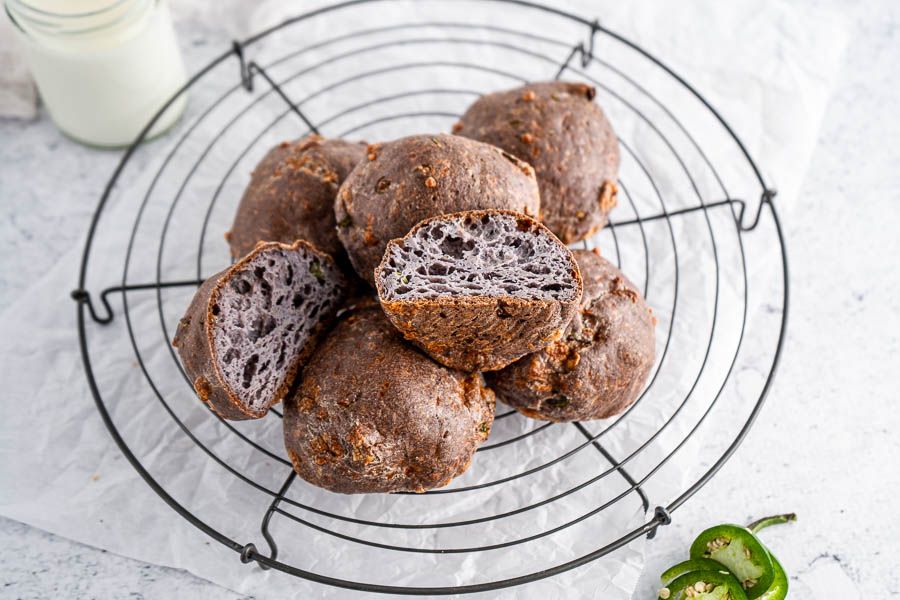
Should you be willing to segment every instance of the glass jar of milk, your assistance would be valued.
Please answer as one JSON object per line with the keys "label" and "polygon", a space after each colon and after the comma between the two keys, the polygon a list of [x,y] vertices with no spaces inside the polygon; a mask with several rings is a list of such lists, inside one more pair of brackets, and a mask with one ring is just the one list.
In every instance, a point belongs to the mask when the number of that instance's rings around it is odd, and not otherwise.
{"label": "glass jar of milk", "polygon": [[[95,146],[116,147],[131,144],[150,120],[187,81],[166,2],[162,0],[6,0],[7,12],[24,38],[27,60],[43,101],[52,119],[65,134],[79,141]],[[156,121],[146,137],[157,135],[176,122],[185,107],[185,94],[181,94]]]}

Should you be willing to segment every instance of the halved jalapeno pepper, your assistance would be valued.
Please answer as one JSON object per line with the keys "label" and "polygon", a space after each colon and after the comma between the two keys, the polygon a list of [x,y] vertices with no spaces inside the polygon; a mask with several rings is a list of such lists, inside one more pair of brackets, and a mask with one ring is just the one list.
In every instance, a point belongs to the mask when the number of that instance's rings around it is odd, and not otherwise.
{"label": "halved jalapeno pepper", "polygon": [[686,573],[679,576],[660,591],[659,598],[667,600],[681,600],[689,598],[695,600],[748,600],[739,580],[729,573],[717,570],[702,570]]}
{"label": "halved jalapeno pepper", "polygon": [[690,557],[694,559],[707,558],[723,564],[740,583],[748,599],[752,600],[759,597],[768,590],[774,579],[774,566],[768,552],[752,532],[742,526],[726,524],[710,528],[702,532],[694,541],[690,550]]}

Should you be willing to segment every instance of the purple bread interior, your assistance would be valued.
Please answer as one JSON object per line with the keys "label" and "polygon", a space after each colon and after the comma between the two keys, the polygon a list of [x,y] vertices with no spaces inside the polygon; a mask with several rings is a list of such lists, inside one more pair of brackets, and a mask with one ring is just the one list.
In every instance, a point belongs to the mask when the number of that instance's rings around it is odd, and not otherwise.
{"label": "purple bread interior", "polygon": [[333,265],[302,246],[295,251],[278,247],[262,252],[248,263],[221,288],[212,310],[214,316],[213,341],[221,373],[229,387],[253,410],[265,408],[283,383],[320,322],[333,316],[341,299],[341,278]]}
{"label": "purple bread interior", "polygon": [[422,225],[400,243],[388,246],[388,254],[379,274],[386,300],[409,300],[450,296],[514,297],[532,300],[571,300],[578,292],[577,280],[572,276],[572,264],[567,249],[545,229],[531,229],[520,227],[520,219],[515,214],[505,213],[474,215],[461,213],[450,218],[435,219]]}

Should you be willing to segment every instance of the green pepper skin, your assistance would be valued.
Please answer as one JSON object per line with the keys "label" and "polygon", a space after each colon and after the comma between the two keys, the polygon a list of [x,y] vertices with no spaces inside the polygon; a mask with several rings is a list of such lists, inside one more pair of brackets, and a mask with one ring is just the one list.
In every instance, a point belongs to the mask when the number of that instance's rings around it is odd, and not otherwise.
{"label": "green pepper skin", "polygon": [[671,567],[660,575],[661,584],[665,585],[684,574],[696,571],[722,571],[727,573],[729,571],[722,564],[711,559],[702,558],[698,559],[690,559],[677,564]]}
{"label": "green pepper skin", "polygon": [[[757,599],[770,588],[774,579],[775,572],[771,557],[760,541],[747,529],[738,525],[726,524],[712,527],[702,532],[691,545],[690,554],[691,559],[710,558],[721,563],[732,572],[737,580],[742,582],[749,578],[756,579],[756,584],[745,589],[748,600]],[[709,553],[708,544],[721,537],[728,541],[728,546]],[[751,554],[748,560],[743,554],[743,549],[748,549]]]}
{"label": "green pepper skin", "polygon": [[773,582],[764,594],[758,600],[784,600],[787,596],[789,580],[781,564],[773,554],[769,552],[770,557],[772,561],[775,573]]}
{"label": "green pepper skin", "polygon": [[[670,599],[678,598],[681,593],[689,587],[695,587],[696,583],[701,581],[716,586],[712,592],[704,592],[700,595],[693,597],[700,600],[705,598],[719,600],[726,598],[730,600],[749,600],[738,580],[729,573],[716,570],[702,570],[686,573],[678,577],[667,586],[670,592]],[[727,591],[727,596],[722,594],[721,588],[723,585]]]}

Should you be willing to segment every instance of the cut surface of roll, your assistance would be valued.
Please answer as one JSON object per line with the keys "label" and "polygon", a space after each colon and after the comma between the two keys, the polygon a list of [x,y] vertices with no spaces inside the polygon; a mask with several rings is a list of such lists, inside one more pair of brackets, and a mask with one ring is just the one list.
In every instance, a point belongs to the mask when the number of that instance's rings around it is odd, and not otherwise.
{"label": "cut surface of roll", "polygon": [[559,337],[571,318],[581,297],[582,285],[577,266],[571,252],[547,229],[526,215],[509,211],[469,211],[436,217],[419,223],[403,238],[390,242],[376,274],[376,284],[381,304],[391,321],[406,337],[444,365],[467,371],[481,371],[499,369],[524,355],[537,350]]}
{"label": "cut surface of roll", "polygon": [[317,336],[332,319],[343,301],[346,283],[330,256],[299,240],[293,244],[263,243],[233,266],[202,283],[178,328],[174,341],[188,375],[199,397],[223,417],[231,419],[259,418],[284,397],[299,367],[312,350]]}

